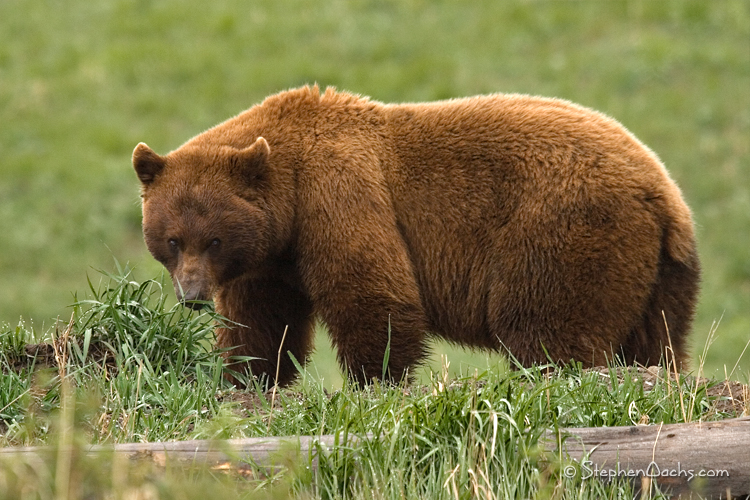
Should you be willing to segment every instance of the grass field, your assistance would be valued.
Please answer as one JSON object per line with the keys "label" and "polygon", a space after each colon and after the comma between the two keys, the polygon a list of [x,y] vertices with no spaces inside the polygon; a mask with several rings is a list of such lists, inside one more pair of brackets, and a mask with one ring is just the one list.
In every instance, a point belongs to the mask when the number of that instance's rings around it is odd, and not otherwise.
{"label": "grass field", "polygon": [[[693,340],[696,363],[714,323],[720,322],[704,363],[707,371],[721,377],[731,371],[750,336],[750,4],[746,0],[562,1],[459,2],[336,0],[323,2],[222,0],[217,2],[121,0],[96,2],[4,0],[0,5],[0,320],[12,329],[22,317],[26,328],[48,333],[56,317],[68,318],[74,292],[82,293],[93,269],[112,270],[114,259],[135,265],[142,280],[160,272],[142,245],[137,181],[130,166],[130,152],[142,140],[161,153],[175,148],[191,136],[282,89],[314,82],[350,90],[384,101],[428,100],[490,92],[518,92],[562,97],[596,108],[617,118],[662,157],[694,211],[704,272],[703,290]],[[337,376],[323,339],[316,366]],[[750,355],[731,376],[747,381]],[[482,354],[469,362],[495,364]]]}

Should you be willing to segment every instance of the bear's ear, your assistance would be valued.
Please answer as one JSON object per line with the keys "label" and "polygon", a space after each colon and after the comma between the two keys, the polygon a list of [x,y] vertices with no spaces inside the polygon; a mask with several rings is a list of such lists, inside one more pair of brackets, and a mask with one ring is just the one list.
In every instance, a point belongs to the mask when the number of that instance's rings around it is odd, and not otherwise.
{"label": "bear's ear", "polygon": [[246,148],[239,150],[236,154],[236,163],[239,168],[239,174],[249,182],[263,177],[266,172],[267,164],[267,160],[270,154],[270,148],[266,140],[262,137],[258,137],[254,144]]}
{"label": "bear's ear", "polygon": [[134,150],[132,158],[132,163],[138,177],[143,185],[150,185],[163,169],[166,164],[165,159],[160,156],[151,149],[144,143],[139,143]]}

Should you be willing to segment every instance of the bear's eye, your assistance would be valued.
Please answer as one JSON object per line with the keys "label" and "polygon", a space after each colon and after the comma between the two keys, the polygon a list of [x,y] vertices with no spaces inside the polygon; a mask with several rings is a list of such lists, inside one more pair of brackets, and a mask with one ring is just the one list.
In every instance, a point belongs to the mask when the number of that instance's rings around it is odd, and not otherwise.
{"label": "bear's eye", "polygon": [[168,240],[168,244],[171,250],[177,250],[179,245],[177,239],[171,238],[169,239]]}
{"label": "bear's eye", "polygon": [[219,251],[221,244],[221,240],[217,238],[213,238],[215,239],[211,240],[206,250],[206,251],[211,253],[212,255],[216,255]]}

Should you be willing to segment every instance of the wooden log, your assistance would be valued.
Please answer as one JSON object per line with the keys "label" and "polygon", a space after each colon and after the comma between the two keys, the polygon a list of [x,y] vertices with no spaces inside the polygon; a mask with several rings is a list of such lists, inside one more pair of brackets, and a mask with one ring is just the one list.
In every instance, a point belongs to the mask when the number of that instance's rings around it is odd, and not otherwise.
{"label": "wooden log", "polygon": [[689,496],[693,492],[709,498],[736,498],[750,494],[750,416],[713,422],[700,422],[681,424],[602,428],[572,428],[560,429],[559,434],[549,433],[545,439],[555,450],[576,461],[578,465],[564,467],[563,474],[574,477],[578,474],[585,479],[598,479],[606,481],[619,477],[629,478],[639,490],[651,487],[652,480],[664,491],[669,491],[676,496]]}
{"label": "wooden log", "polygon": [[[99,456],[109,454],[116,460],[148,460],[160,466],[177,463],[188,465],[197,465],[243,472],[257,470],[271,474],[284,464],[289,462],[289,457],[311,458],[312,469],[317,467],[320,452],[327,454],[355,446],[359,440],[355,435],[322,435],[320,436],[298,436],[251,438],[223,440],[201,440],[137,443],[124,443],[112,445],[91,445],[78,448],[75,452],[93,456]],[[0,460],[17,458],[23,454],[25,460],[38,461],[53,449],[48,446],[0,448]]]}
{"label": "wooden log", "polygon": [[[650,486],[650,481],[656,482],[662,490],[685,496],[695,493],[711,498],[736,498],[750,494],[750,416],[714,422],[603,428],[564,428],[555,433],[548,433],[543,440],[545,447],[576,461],[580,465],[564,467],[563,474],[573,477],[579,475],[587,480],[609,480],[619,477],[629,478],[638,489]],[[92,456],[111,452],[117,457],[133,460],[150,460],[162,466],[170,462],[206,465],[222,469],[274,471],[289,455],[283,452],[288,449],[293,456],[311,458],[311,467],[317,467],[318,452],[329,453],[345,448],[356,447],[361,438],[354,436],[321,435],[315,436],[250,438],[219,441],[206,440],[106,445],[91,445],[80,450]],[[22,454],[26,460],[41,459],[42,454],[51,452],[49,447],[0,448],[0,460],[17,458]]]}

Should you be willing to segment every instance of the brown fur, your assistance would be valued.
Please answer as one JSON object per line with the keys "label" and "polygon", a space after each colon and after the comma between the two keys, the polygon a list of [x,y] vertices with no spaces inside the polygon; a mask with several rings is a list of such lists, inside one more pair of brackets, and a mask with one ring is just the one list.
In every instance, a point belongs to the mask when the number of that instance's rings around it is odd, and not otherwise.
{"label": "brown fur", "polygon": [[[423,104],[387,105],[328,89],[322,96],[317,87],[305,87],[268,97],[263,103],[199,135],[163,158],[139,143],[132,160],[143,187],[144,236],[151,253],[168,267],[182,300],[215,300],[217,310],[239,325],[218,331],[218,346],[235,348],[231,353],[259,357],[248,364],[253,374],[274,377],[281,338],[288,329],[283,348],[304,363],[312,348],[312,323],[316,316],[327,325],[340,362],[355,380],[364,381],[381,376],[384,353],[390,340],[389,376],[399,378],[425,356],[426,335],[433,334],[464,345],[494,349],[507,348],[522,364],[577,359],[587,366],[602,364],[620,354],[627,362],[658,363],[668,345],[665,317],[677,363],[686,361],[686,340],[696,300],[699,270],[690,211],[658,158],[613,119],[565,101],[517,95],[497,95]],[[297,374],[287,354],[279,367],[278,383],[290,383]]]}

